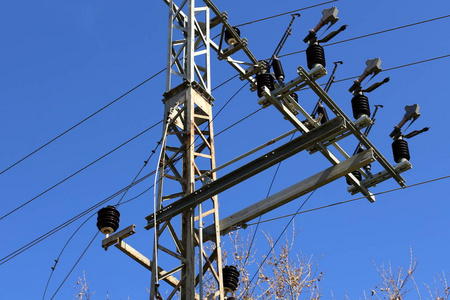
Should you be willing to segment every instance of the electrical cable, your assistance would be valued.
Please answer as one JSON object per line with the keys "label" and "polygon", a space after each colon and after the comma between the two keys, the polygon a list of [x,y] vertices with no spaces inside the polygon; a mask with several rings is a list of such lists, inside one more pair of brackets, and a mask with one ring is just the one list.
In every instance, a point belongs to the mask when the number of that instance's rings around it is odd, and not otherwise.
{"label": "electrical cable", "polygon": [[[325,47],[339,44],[355,40],[372,36],[380,34],[397,30],[422,24],[450,17],[450,15],[445,15],[443,16],[434,18],[409,24],[380,31],[351,38],[336,42],[323,45],[323,47]],[[278,57],[283,57],[301,53],[305,52],[307,50],[302,50],[300,51],[293,52],[286,54],[281,55]]]}
{"label": "electrical cable", "polygon": [[[161,143],[162,139],[160,139],[157,143],[156,147],[151,151],[151,153],[147,159],[145,160],[143,165],[137,173],[133,180],[132,180],[131,184],[133,184],[137,179],[144,169],[148,164],[148,163],[151,159],[155,153],[157,149]],[[123,193],[121,197],[115,206],[115,207],[119,206],[123,199],[125,197],[129,190],[128,190]],[[130,200],[126,201],[129,202],[130,202]],[[155,172],[157,172],[156,170]]]}
{"label": "electrical cable", "polygon": [[233,79],[237,77],[238,77],[239,74],[237,74],[232,77],[228,79],[211,90],[214,91],[224,85],[229,82]]}
{"label": "electrical cable", "polygon": [[151,80],[163,72],[167,68],[165,68],[153,75],[134,87],[123,94],[109,103],[90,115],[77,123],[68,129],[58,135],[27,155],[17,161],[5,169],[0,172],[0,175],[4,173],[20,163],[31,156],[44,148],[58,139],[77,127],[83,123],[99,113],[116,102],[132,92],[143,85]]}
{"label": "electrical cable", "polygon": [[[380,72],[385,72],[398,69],[415,65],[441,59],[450,57],[450,54],[446,54],[448,55],[443,55],[441,56],[423,60],[398,66],[393,67],[385,69],[384,69]],[[358,78],[360,76],[354,76],[352,77],[345,78],[343,79],[335,80],[334,83],[336,83],[349,80]]]}
{"label": "electrical cable", "polygon": [[279,14],[263,18],[248,22],[244,23],[235,26],[233,27],[238,27],[247,25],[274,18],[294,13],[300,11],[309,9],[313,8],[327,4],[339,1],[340,0],[333,0],[329,1],[306,7],[294,10]]}
{"label": "electrical cable", "polygon": [[[0,259],[0,266],[20,254],[34,246],[52,235],[62,229],[89,213],[113,199],[146,179],[155,174],[156,170],[135,181],[131,184],[108,197],[75,216],[44,234],[32,241],[13,252],[4,257]],[[118,205],[120,205],[129,202],[137,198],[150,190],[154,186],[152,186],[140,194]],[[220,112],[224,109],[237,94],[236,92],[225,104],[214,117],[213,119],[217,117]],[[226,129],[221,132],[227,131]],[[245,119],[249,117],[248,116],[243,119]],[[158,124],[162,122],[161,120]],[[158,182],[161,180],[159,178]],[[245,86],[244,85],[240,90]]]}
{"label": "electrical cable", "polygon": [[[11,165],[0,172],[0,175],[4,173],[23,161],[39,151],[61,137],[80,125],[89,119],[124,97],[143,85],[167,69],[165,68],[160,71],[142,82],[106,105],[87,117],[52,139],[16,162]],[[323,46],[329,46],[338,44],[354,40],[371,36],[396,30],[405,28],[417,25],[450,17],[450,15],[447,15],[439,17],[409,24],[385,30],[352,38],[337,42],[328,44]],[[242,26],[254,23],[288,14],[294,12],[325,4],[332,2],[339,1],[337,0],[332,0],[334,1],[325,2],[321,4],[292,11],[268,17],[237,25],[238,26]],[[300,53],[305,52],[305,49],[300,51],[294,52],[278,56],[282,57]],[[215,88],[213,90],[218,88],[229,81],[237,76],[236,74],[235,76],[226,81]]]}
{"label": "electrical cable", "polygon": [[[254,230],[250,244],[248,248],[249,249],[247,255],[243,264],[242,267],[245,267],[248,261],[254,241],[256,237],[257,231],[259,227],[259,223],[258,222],[256,229]],[[282,162],[282,161],[278,163],[276,170],[272,178],[268,191],[266,195],[266,199],[270,194],[277,175]],[[294,138],[295,134],[296,133],[292,134],[290,141]],[[258,221],[259,222],[260,221],[262,216],[259,216]]]}
{"label": "electrical cable", "polygon": [[94,213],[85,220],[73,233],[69,238],[63,247],[58,256],[56,260],[55,258],[55,263],[53,267],[51,267],[51,272],[47,282],[46,285],[42,298],[42,300],[44,300],[50,282],[56,268],[57,264],[58,264],[63,253],[66,248],[70,242],[76,234],[82,227],[85,224],[97,213]]}
{"label": "electrical cable", "polygon": [[[153,188],[153,213],[156,215],[158,203],[157,198],[157,194],[156,190],[158,185],[157,184],[163,177],[162,175],[159,180],[158,177],[160,170],[160,162],[162,158],[163,152],[165,155],[165,150],[166,146],[168,129],[172,122],[169,116],[167,116],[166,124],[164,124],[164,130],[162,140],[161,148],[160,150],[156,168],[155,173]],[[154,241],[153,256],[154,260],[152,270],[158,270],[158,241],[157,222],[155,217],[154,219]],[[158,271],[151,275],[155,275],[155,287],[159,287],[159,276]]]}
{"label": "electrical cable", "polygon": [[125,142],[95,160],[62,180],[52,186],[19,206],[4,215],[0,217],[0,221],[1,220],[27,205],[40,197],[58,186],[86,169],[99,161],[114,152],[127,144],[140,136],[153,128],[161,123],[163,121],[160,121],[141,132]]}
{"label": "electrical cable", "polygon": [[[357,198],[351,199],[319,207],[314,208],[309,210],[303,211],[293,214],[285,215],[253,223],[247,224],[245,225],[249,226],[253,226],[258,224],[256,223],[264,223],[273,221],[292,216],[296,215],[310,212],[335,206],[352,202],[363,199],[367,199],[364,197],[359,197]],[[404,189],[413,187],[438,181],[450,178],[450,175],[446,176],[445,176],[425,181],[414,184],[409,185],[404,188],[401,188],[401,187],[377,193],[374,193],[374,196],[394,192],[400,190],[404,190]]]}
{"label": "electrical cable", "polygon": [[56,295],[65,282],[77,265],[82,258],[90,247],[98,235],[99,233],[99,231],[96,232],[96,233],[84,250],[69,272],[62,282],[53,295],[50,299],[53,299]]}
{"label": "electrical cable", "polygon": [[[287,229],[294,219],[296,215],[293,215],[282,231],[279,235],[275,242],[272,244],[268,253],[260,264],[257,270],[252,278],[248,284],[246,289],[244,293],[246,292],[257,275],[259,271],[264,264],[267,259],[272,251],[279,241],[284,233]],[[297,213],[299,212],[311,197],[315,192],[317,190],[313,190],[308,196],[305,200],[299,207],[296,212]],[[253,293],[254,288],[255,290],[256,285],[255,285],[250,293]]]}
{"label": "electrical cable", "polygon": [[133,187],[147,179],[155,174],[154,171],[145,175],[136,181],[132,184],[125,187],[108,197],[87,209],[49,231],[35,239],[27,244],[16,250],[4,257],[0,259],[0,265],[1,265],[27,250],[64,228],[89,213],[115,198],[127,190]]}
{"label": "electrical cable", "polygon": [[261,111],[264,108],[259,108],[259,109],[253,112],[246,116],[229,126],[224,129],[216,134],[215,136],[217,136],[230,129],[236,125],[240,123],[248,118]]}
{"label": "electrical cable", "polygon": [[[63,247],[58,256],[53,267],[51,267],[52,270],[46,285],[42,299],[44,300],[46,293],[47,290],[52,277],[58,263],[59,262],[62,255],[65,250],[70,242],[76,234],[88,220],[90,220],[96,213],[95,211],[95,213],[88,217],[73,233],[69,238]],[[156,146],[152,151],[148,158],[144,162],[144,164],[138,172],[137,174],[132,181],[131,184],[133,184],[137,179],[154,154],[161,143],[161,139],[160,141],[158,141]],[[122,202],[122,201],[128,192],[130,190],[128,189],[124,192],[119,200],[115,206],[117,207],[118,206],[125,203],[129,202],[141,196],[146,192],[152,188],[148,188],[136,196],[124,202]]]}
{"label": "electrical cable", "polygon": [[[280,238],[287,228],[287,226],[291,223],[293,219],[297,214],[303,213],[305,212],[301,212],[299,213],[299,211],[308,200],[311,196],[313,194],[310,194],[308,198],[305,201],[300,207],[297,211],[297,213],[291,215],[292,217],[291,221],[288,224],[283,230],[282,232],[276,241],[273,246],[274,246],[276,245]],[[415,23],[411,25],[404,26],[381,32],[375,33],[376,34],[382,33],[403,28],[410,26],[421,24],[426,22],[433,21],[431,20],[427,20],[429,21],[418,22],[420,23]],[[334,43],[332,44],[336,44],[344,42],[349,41],[360,38],[370,36],[375,34],[369,34],[371,35],[366,35],[364,36],[346,40]],[[269,193],[272,186],[277,173],[280,166],[280,164],[279,164],[276,171],[268,192]],[[214,89],[214,90],[218,88],[235,78],[238,75],[236,75],[218,86]],[[77,262],[74,267],[76,266],[76,265],[87,250],[93,241],[94,240],[92,240]],[[406,65],[403,66],[407,66],[415,64],[429,61],[435,59],[429,59],[431,60],[427,60],[419,62]],[[237,26],[241,26],[253,23],[251,22],[249,23],[247,23],[239,25]],[[120,204],[120,202],[123,198],[125,196],[126,192],[124,193],[122,197],[118,204]],[[72,272],[73,268],[72,269],[68,275],[63,282],[64,284],[64,282],[70,274]],[[61,285],[55,293],[52,298],[56,295],[56,293],[62,285],[61,283]],[[435,58],[436,59],[447,57],[448,56],[441,56],[443,57]],[[347,202],[351,201],[355,201],[357,199],[355,199],[346,201]],[[402,67],[401,65],[400,67],[390,68],[393,69],[394,69]],[[251,284],[252,280],[253,282],[254,276],[250,282]],[[432,19],[434,20],[441,19],[439,18],[435,18],[437,19]],[[235,125],[233,125],[227,128],[228,129]],[[262,222],[268,222],[268,220],[266,220]],[[383,71],[388,71],[388,69],[387,69]],[[400,188],[398,189],[394,189],[397,190],[402,189]],[[260,223],[258,222],[257,224],[259,225]],[[361,197],[360,199],[363,198],[365,197]],[[271,252],[273,249],[273,247],[272,247]],[[260,265],[264,264],[264,260],[263,263]],[[335,1],[331,1],[329,2],[333,2]],[[342,81],[344,80],[340,80],[338,81]],[[136,179],[138,175],[137,175],[135,179]],[[410,187],[412,186],[408,186],[406,187]],[[147,190],[143,192],[145,193]],[[344,203],[346,202],[342,202],[340,203]],[[251,224],[249,225],[253,225],[255,224]],[[99,232],[97,232],[96,237],[98,233]],[[238,93],[240,91],[239,89]],[[229,102],[231,100],[230,98]],[[127,201],[128,202],[132,200]],[[264,18],[267,19],[269,18]],[[282,55],[285,56],[287,55]],[[221,133],[224,131],[220,132]],[[4,172],[0,173],[1,174]],[[333,204],[336,205],[338,204]],[[281,218],[283,217],[278,217]],[[334,0],[336,1],[338,0]]]}

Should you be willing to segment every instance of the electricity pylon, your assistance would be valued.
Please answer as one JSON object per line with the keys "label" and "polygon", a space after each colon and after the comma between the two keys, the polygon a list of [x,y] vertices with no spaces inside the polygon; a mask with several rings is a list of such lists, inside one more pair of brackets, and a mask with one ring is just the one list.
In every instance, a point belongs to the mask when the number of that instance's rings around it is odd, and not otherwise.
{"label": "electricity pylon", "polygon": [[[222,267],[221,235],[245,226],[247,222],[343,176],[347,177],[350,194],[361,193],[371,202],[376,201],[369,188],[392,177],[400,186],[405,187],[404,180],[400,174],[412,167],[407,159],[402,159],[393,167],[360,129],[374,124],[366,111],[355,115],[356,120],[351,120],[315,80],[327,74],[323,52],[315,38],[315,32],[328,23],[334,24],[338,20],[336,7],[325,10],[318,26],[308,34],[310,44],[318,61],[308,60],[309,72],[301,66],[297,68],[298,77],[286,82],[282,80],[276,83],[268,71],[266,62],[257,60],[248,47],[247,40],[240,37],[239,31],[228,23],[226,13],[219,10],[211,0],[202,0],[203,6],[197,6],[195,0],[162,0],[169,6],[168,51],[166,90],[164,94],[164,127],[157,175],[153,214],[146,217],[148,223],[145,228],[154,232],[154,247],[152,261],[123,241],[135,232],[132,225],[104,239],[101,245],[105,248],[114,245],[153,273],[151,279],[150,299],[173,299],[176,295],[183,300],[224,299],[227,292]],[[259,98],[257,102],[264,108],[273,107],[280,111],[285,120],[289,121],[295,129],[220,166],[216,167],[212,107],[210,57],[211,49],[240,74],[240,79],[250,81],[252,91],[258,89]],[[330,162],[332,166],[258,202],[252,204],[223,219],[219,218],[218,194],[278,163],[304,150],[313,153],[319,152]],[[314,119],[294,98],[294,93],[304,88],[310,88],[335,117],[325,122]],[[294,131],[303,134],[217,179],[217,171],[290,135]],[[337,142],[348,137],[354,138],[363,149],[351,157]],[[210,36],[210,30],[217,25],[222,26],[220,43],[215,43]],[[373,174],[365,167],[376,161],[384,170]],[[204,292],[204,277],[206,273],[211,280],[207,297]],[[242,54],[239,60],[231,59],[232,55],[238,51]],[[165,296],[161,295],[160,282],[165,282]],[[326,42],[342,30],[328,34]],[[229,47],[223,45],[225,35]],[[377,60],[377,71],[380,64],[382,60]],[[298,116],[303,116],[307,120],[301,121]],[[373,69],[367,69],[366,76]]]}
{"label": "electricity pylon", "polygon": [[[216,180],[216,173],[206,173],[216,167],[215,158],[212,106],[210,67],[210,9],[206,6],[197,6],[194,0],[184,1],[166,1],[169,7],[168,56],[166,91],[164,101],[164,117],[166,121],[163,132],[162,154],[159,164],[159,177],[156,210],[169,206],[171,202],[194,192],[201,185]],[[172,295],[179,290],[181,299],[197,299],[203,295],[203,274],[209,271],[216,279],[219,299],[223,300],[222,263],[219,227],[212,236],[213,248],[208,255],[203,243],[202,225],[208,221],[214,226],[219,222],[217,194],[210,198],[210,203],[205,202],[185,210],[180,214],[181,220],[175,218],[162,225],[155,224],[155,245],[154,249],[150,298],[159,297],[158,288],[159,280],[165,276],[166,269],[180,271],[180,280],[173,288]],[[159,259],[160,253],[170,256],[170,259]],[[162,238],[167,232],[171,236],[167,239]],[[165,193],[163,186],[170,190],[170,194]],[[195,295],[197,286],[200,294]],[[196,256],[199,260],[196,268]],[[169,268],[164,266],[173,264]]]}

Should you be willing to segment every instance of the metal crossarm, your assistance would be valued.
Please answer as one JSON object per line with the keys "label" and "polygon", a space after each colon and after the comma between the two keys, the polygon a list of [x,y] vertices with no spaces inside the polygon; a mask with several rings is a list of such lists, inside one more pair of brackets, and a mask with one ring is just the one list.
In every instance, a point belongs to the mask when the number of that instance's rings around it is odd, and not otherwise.
{"label": "metal crossarm", "polygon": [[229,173],[207,185],[191,193],[151,215],[146,218],[148,222],[146,229],[153,228],[155,221],[158,224],[168,220],[188,209],[249,178],[257,174],[283,160],[303,150],[305,150],[319,143],[320,141],[341,133],[346,127],[345,122],[342,118],[338,117],[323,125],[275,149],[245,165]]}
{"label": "metal crossarm", "polygon": [[396,172],[394,168],[387,160],[370,141],[368,138],[355,127],[349,118],[335,102],[331,98],[317,83],[309,78],[307,71],[304,68],[300,67],[298,69],[299,74],[303,77],[305,81],[311,88],[322,100],[335,114],[344,118],[349,124],[349,128],[352,132],[355,137],[368,149],[373,149],[375,158],[398,183],[402,188],[406,187],[404,178]]}

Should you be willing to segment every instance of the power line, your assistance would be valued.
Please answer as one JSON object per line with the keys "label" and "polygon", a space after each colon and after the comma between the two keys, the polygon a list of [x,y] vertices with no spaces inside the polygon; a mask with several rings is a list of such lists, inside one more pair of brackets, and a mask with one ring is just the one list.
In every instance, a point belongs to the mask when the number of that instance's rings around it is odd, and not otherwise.
{"label": "power line", "polygon": [[109,103],[90,115],[77,123],[68,129],[58,135],[27,155],[17,161],[2,171],[1,170],[0,175],[4,173],[17,165],[23,161],[36,153],[55,141],[88,120],[102,111],[116,102],[132,92],[163,72],[167,68],[165,68],[153,75],[134,87],[123,94]]}
{"label": "power line", "polygon": [[[67,247],[70,242],[76,234],[96,213],[95,212],[85,220],[73,233],[69,238],[63,247],[58,256],[53,267],[46,285],[42,299],[44,300],[45,296],[47,290],[52,277],[57,265],[58,264],[63,253]],[[150,160],[161,143],[161,139],[157,144],[156,146],[151,152],[150,156],[144,162],[144,164],[140,169],[137,174],[132,181],[131,184],[133,184],[137,179],[143,170],[147,165],[149,160]],[[124,192],[119,200],[115,206],[117,207],[118,206],[122,203],[123,204],[131,201],[141,196],[147,191],[150,189],[150,188],[136,196],[124,202],[122,202],[123,198],[125,197],[129,190],[128,188],[125,192]]]}
{"label": "power line", "polygon": [[[279,241],[284,233],[295,218],[296,214],[295,213],[283,229],[276,240],[270,247],[270,249],[268,253],[260,264],[257,270],[254,274],[254,275],[248,284],[246,289],[245,292],[246,292],[262,267],[272,251]],[[299,207],[296,212],[297,213],[299,212],[311,197],[315,192],[317,190],[313,190],[305,200]],[[255,284],[251,292],[252,293],[256,286]]]}
{"label": "power line", "polygon": [[73,266],[64,279],[55,292],[51,298],[52,300],[56,295],[67,279],[80,261],[92,244],[99,233],[99,231],[96,232],[96,233],[84,250],[78,259]]}
{"label": "power line", "polygon": [[301,11],[313,8],[338,1],[339,0],[330,0],[332,1],[325,2],[318,4],[302,8],[294,10],[279,14],[263,18],[240,24],[235,26],[236,27],[244,26],[247,25],[263,21],[274,18]]}
{"label": "power line", "polygon": [[[249,246],[247,255],[243,264],[243,266],[245,266],[247,262],[250,255],[253,244],[256,237],[257,232],[259,227],[259,223],[258,222],[256,229],[254,230],[252,238]],[[266,195],[266,199],[270,194],[274,183],[278,173],[280,167],[282,162],[279,162],[277,166],[276,170],[272,178],[272,180],[269,186],[269,188]],[[295,135],[295,134],[296,133],[292,134],[290,141],[292,141],[292,140]],[[260,221],[262,216],[259,216],[258,221],[259,222]]]}
{"label": "power line", "polygon": [[[296,215],[310,212],[339,205],[348,203],[363,199],[367,199],[364,197],[360,197],[352,199],[351,199],[319,207],[308,210],[303,211],[292,214],[285,215],[257,222],[248,224],[245,225],[250,226],[273,221],[292,216]],[[414,184],[409,185],[404,188],[397,188],[377,193],[374,193],[374,195],[380,195],[400,190],[430,183],[450,178],[450,175],[446,176],[445,176],[425,181]]]}
{"label": "power line", "polygon": [[[351,38],[336,42],[323,45],[324,47],[329,46],[335,45],[355,40],[372,36],[380,34],[397,30],[422,24],[434,21],[439,20],[450,17],[450,15],[446,15],[444,16],[438,17],[422,21],[417,22],[388,29],[380,31]],[[307,50],[300,50],[302,51],[298,51],[278,56],[280,57],[284,57],[304,52]]]}
{"label": "power line", "polygon": [[73,233],[69,238],[63,247],[58,256],[56,260],[55,258],[55,263],[53,267],[51,267],[51,272],[45,287],[42,299],[44,300],[50,282],[56,268],[57,264],[58,264],[63,253],[70,242],[76,234],[82,227],[84,225],[97,213],[94,213],[85,220]]}
{"label": "power line", "polygon": [[[292,217],[288,223],[280,234],[275,242],[271,246],[271,248],[267,255],[266,255],[252,278],[249,283],[246,290],[245,289],[244,293],[249,289],[250,285],[255,278],[262,266],[269,256],[271,251],[272,251],[287,228],[292,222],[297,215],[318,210],[352,202],[366,198],[364,197],[360,197],[344,201],[339,202],[324,206],[319,207],[304,211],[300,211],[307,201],[308,201],[315,191],[315,189],[308,197],[300,206],[295,213],[274,218],[253,223],[246,224],[246,226],[260,225],[259,224],[272,221],[277,220],[288,217]],[[426,184],[450,178],[450,175],[437,178],[420,182],[415,184],[409,185],[404,188],[401,187],[381,192],[377,193],[374,193],[374,195],[379,195],[389,193],[400,190],[404,190],[404,189]],[[255,287],[251,290],[253,291]]]}
{"label": "power line", "polygon": [[[393,67],[382,70],[382,72],[385,72],[398,69],[415,65],[441,59],[450,57],[450,54],[446,54],[448,55],[445,55],[428,59],[423,60],[398,66]],[[350,77],[338,80],[335,80],[334,83],[336,83],[353,79],[360,77],[358,76],[352,76],[354,77]]]}
{"label": "power line", "polygon": [[216,134],[215,136],[217,136],[230,129],[243,121],[257,113],[262,110],[263,110],[263,108],[259,108],[259,109],[253,112],[239,120],[226,128]]}
{"label": "power line", "polygon": [[[113,199],[149,177],[155,174],[155,171],[152,172],[142,177],[138,180],[134,180],[131,184],[110,196],[94,205],[67,221],[56,227],[32,241],[6,256],[0,259],[0,266],[20,254],[37,244],[49,237],[60,230],[66,227],[77,220],[96,209],[102,205]],[[241,90],[245,87],[247,83],[246,83],[229,99],[214,117],[213,121],[219,114]],[[117,206],[131,201],[137,198],[153,188],[153,185],[140,194],[122,203],[118,202]],[[13,213],[11,212],[1,218]],[[161,121],[154,125],[155,126],[163,121]],[[190,146],[192,147],[194,143]],[[161,180],[159,178],[158,182]]]}
{"label": "power line", "polygon": [[13,213],[32,202],[40,197],[58,186],[86,169],[99,161],[114,152],[127,144],[140,136],[153,128],[162,122],[161,120],[153,125],[141,132],[125,142],[95,160],[62,180],[52,186],[19,206],[15,208],[6,214],[0,217],[0,221],[1,220]]}
{"label": "power line", "polygon": [[121,194],[127,190],[135,186],[155,174],[154,171],[145,175],[131,184],[125,187],[108,197],[87,209],[56,227],[35,239],[27,244],[16,250],[4,257],[0,259],[0,265],[1,265],[27,250],[64,228],[89,213],[113,199]]}

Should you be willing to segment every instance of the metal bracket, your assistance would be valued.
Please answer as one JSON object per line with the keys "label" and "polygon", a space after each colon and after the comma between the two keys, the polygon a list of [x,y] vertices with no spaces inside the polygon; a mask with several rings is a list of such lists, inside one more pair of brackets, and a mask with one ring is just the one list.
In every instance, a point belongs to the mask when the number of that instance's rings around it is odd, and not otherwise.
{"label": "metal bracket", "polygon": [[106,238],[102,241],[102,246],[105,250],[106,251],[109,247],[130,236],[134,234],[135,232],[134,228],[137,226],[133,224],[122,230]]}

